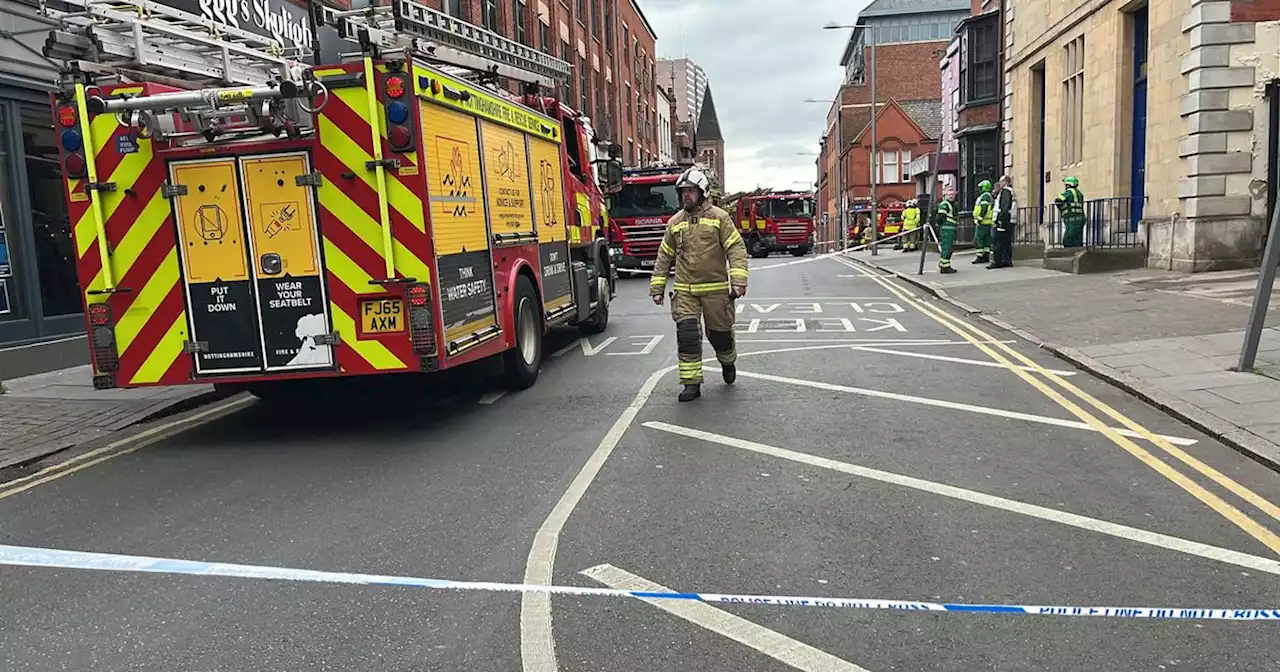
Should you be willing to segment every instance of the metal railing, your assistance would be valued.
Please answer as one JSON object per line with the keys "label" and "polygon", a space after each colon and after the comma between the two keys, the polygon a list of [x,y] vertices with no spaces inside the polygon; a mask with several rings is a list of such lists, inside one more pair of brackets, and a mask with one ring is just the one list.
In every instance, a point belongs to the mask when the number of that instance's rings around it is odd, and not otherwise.
{"label": "metal railing", "polygon": [[1042,232],[1045,223],[1045,208],[1037,207],[1020,207],[1017,211],[1017,218],[1013,236],[1013,244],[1042,244],[1044,239]]}
{"label": "metal railing", "polygon": [[[1128,197],[1115,197],[1089,200],[1085,201],[1083,229],[1077,240],[1064,240],[1067,230],[1057,206],[1050,205],[1039,208],[1028,208],[1024,210],[1040,210],[1040,213],[1028,213],[1027,220],[1044,222],[1041,227],[1047,239],[1047,246],[1053,248],[1076,247],[1097,249],[1118,248],[1134,248],[1143,246],[1144,240],[1136,229],[1133,220],[1132,199]],[[1025,221],[1020,218],[1019,229]]]}

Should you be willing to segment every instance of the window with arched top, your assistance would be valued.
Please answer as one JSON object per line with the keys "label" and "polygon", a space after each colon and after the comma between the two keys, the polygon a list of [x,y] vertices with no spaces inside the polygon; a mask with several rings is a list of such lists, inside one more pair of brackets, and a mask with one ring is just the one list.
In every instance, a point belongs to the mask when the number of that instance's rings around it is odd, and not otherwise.
{"label": "window with arched top", "polygon": [[911,182],[910,171],[909,167],[912,160],[912,153],[910,149],[896,142],[882,143],[879,149],[879,167],[877,179],[877,184],[891,185]]}

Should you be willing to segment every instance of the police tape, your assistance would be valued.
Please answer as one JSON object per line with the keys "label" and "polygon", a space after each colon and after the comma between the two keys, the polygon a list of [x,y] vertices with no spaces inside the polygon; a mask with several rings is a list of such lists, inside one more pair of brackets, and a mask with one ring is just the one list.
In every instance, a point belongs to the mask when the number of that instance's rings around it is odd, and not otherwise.
{"label": "police tape", "polygon": [[[806,263],[834,257],[853,252],[862,251],[911,234],[928,229],[930,236],[936,240],[936,235],[933,235],[932,228],[929,224],[922,224],[919,228],[878,239],[874,242],[845,247],[840,250],[816,254],[815,256],[758,267],[754,271]],[[636,275],[653,275],[652,269],[618,268],[618,272]],[[831,243],[815,243],[816,246],[825,245]],[[610,256],[617,255],[610,249]]]}
{"label": "police tape", "polygon": [[1174,620],[1280,621],[1280,609],[1256,608],[1111,607],[952,603],[942,603],[902,600],[676,592],[655,592],[602,588],[465,581],[311,570],[254,565],[232,564],[6,545],[0,545],[0,566],[9,566],[258,579],[335,584],[422,588],[444,590],[530,593],[592,597],[695,601],[709,603],[772,606],[962,613],[1011,614],[1077,617],[1105,617]]}

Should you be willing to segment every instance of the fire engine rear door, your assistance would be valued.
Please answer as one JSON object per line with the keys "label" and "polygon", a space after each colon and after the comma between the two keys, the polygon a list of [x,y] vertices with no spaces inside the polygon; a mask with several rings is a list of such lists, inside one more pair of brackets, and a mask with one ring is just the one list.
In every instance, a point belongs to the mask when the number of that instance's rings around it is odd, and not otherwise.
{"label": "fire engine rear door", "polygon": [[310,187],[298,183],[298,177],[310,174],[308,155],[302,152],[241,158],[240,162],[250,234],[249,241],[261,328],[262,347],[267,371],[324,368],[333,366],[332,347],[326,338],[330,332],[316,220]]}
{"label": "fire engine rear door", "polygon": [[183,275],[189,308],[189,350],[194,351],[196,373],[218,373],[256,372],[262,369],[261,340],[249,267],[241,199],[237,179],[237,162],[235,157],[170,163],[170,182],[178,191],[173,203],[182,260]]}

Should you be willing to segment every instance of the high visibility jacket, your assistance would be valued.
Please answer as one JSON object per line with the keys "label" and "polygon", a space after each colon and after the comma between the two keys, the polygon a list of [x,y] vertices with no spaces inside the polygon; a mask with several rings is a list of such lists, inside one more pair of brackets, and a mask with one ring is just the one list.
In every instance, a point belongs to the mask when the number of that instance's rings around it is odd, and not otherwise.
{"label": "high visibility jacket", "polygon": [[920,217],[918,208],[914,207],[908,207],[903,210],[902,216],[903,226],[903,230],[912,230],[919,227]]}
{"label": "high visibility jacket", "polygon": [[975,224],[983,226],[991,226],[993,223],[993,199],[991,193],[982,193],[977,197],[973,210],[973,216]]}
{"label": "high visibility jacket", "polygon": [[650,286],[650,295],[661,295],[665,290],[668,272],[674,262],[675,274],[674,290],[700,296],[729,291],[731,282],[745,284],[748,276],[746,246],[732,219],[725,210],[705,202],[692,212],[681,210],[669,220],[654,268]]}
{"label": "high visibility jacket", "polygon": [[940,227],[956,227],[957,222],[953,202],[945,199],[938,203],[936,221]]}
{"label": "high visibility jacket", "polygon": [[997,195],[995,200],[994,215],[996,226],[1003,229],[1007,227],[1016,226],[1017,222],[1017,202],[1016,195],[1011,187],[1005,186]]}
{"label": "high visibility jacket", "polygon": [[1082,193],[1077,187],[1068,187],[1054,200],[1064,218],[1083,218],[1084,214],[1084,198]]}

